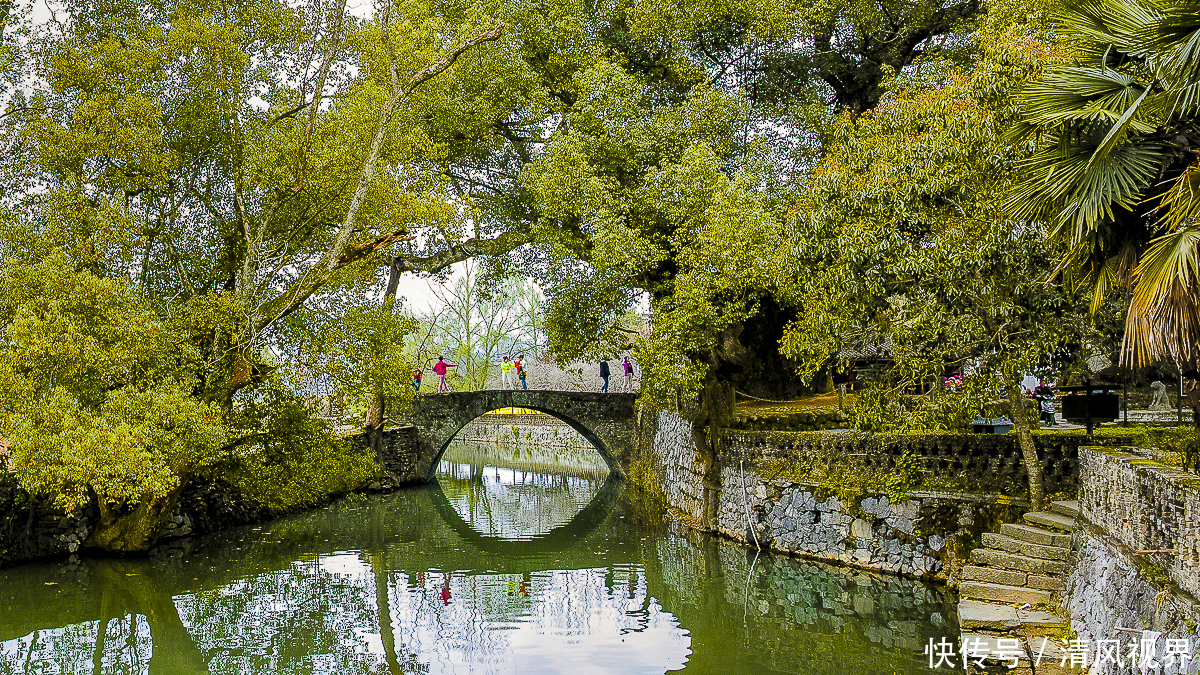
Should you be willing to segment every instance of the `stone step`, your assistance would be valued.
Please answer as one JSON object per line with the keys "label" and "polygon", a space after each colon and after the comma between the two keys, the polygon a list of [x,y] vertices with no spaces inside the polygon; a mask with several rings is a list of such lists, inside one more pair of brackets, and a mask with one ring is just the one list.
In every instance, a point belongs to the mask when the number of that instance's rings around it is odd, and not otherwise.
{"label": "stone step", "polygon": [[1060,578],[1050,576],[1033,574],[1029,574],[1025,585],[1031,588],[1053,591],[1061,591],[1064,587],[1064,581]]}
{"label": "stone step", "polygon": [[1071,543],[1071,536],[1052,532],[1044,529],[1027,525],[1013,524],[1002,524],[1000,534],[1013,538],[1041,545],[1069,548]]}
{"label": "stone step", "polygon": [[1052,612],[1037,610],[1025,610],[1017,609],[1016,613],[1024,632],[1031,635],[1035,634],[1040,635],[1048,633],[1058,633],[1063,628],[1069,627],[1069,620]]}
{"label": "stone step", "polygon": [[960,626],[963,630],[982,630],[1009,631],[1019,627],[1024,634],[1038,635],[1058,631],[1069,625],[1068,620],[1051,612],[1036,610],[1020,610],[1008,605],[1003,605],[972,599],[961,599],[958,605],[958,611]]}
{"label": "stone step", "polygon": [[978,600],[966,599],[960,599],[958,606],[958,613],[961,630],[976,629],[982,629],[1000,631],[1006,631],[1020,627],[1020,620],[1014,607],[1007,605],[1000,605]]}
{"label": "stone step", "polygon": [[988,566],[1043,575],[1060,575],[1066,573],[1066,562],[1029,557],[990,549],[979,548],[971,551],[971,558],[974,563],[988,565]]}
{"label": "stone step", "polygon": [[1065,561],[1069,554],[1069,549],[1053,546],[1044,546],[993,533],[982,533],[982,543],[986,547],[1012,553],[1016,553],[1030,557]]}
{"label": "stone step", "polygon": [[1080,512],[1078,501],[1073,500],[1067,501],[1056,501],[1051,503],[1051,511],[1069,518],[1074,519],[1078,517]]}
{"label": "stone step", "polygon": [[990,567],[971,566],[962,567],[962,581],[974,581],[1003,584],[1015,586],[1026,586],[1028,573],[1024,572]]}
{"label": "stone step", "polygon": [[[959,653],[965,660],[964,671],[985,673],[1002,672],[1014,675],[1026,675],[1035,672],[1031,666],[1027,645],[1023,639],[1008,636],[1000,637],[980,633],[962,632],[960,636]],[[1010,656],[1016,656],[1015,662]],[[983,667],[978,667],[981,662]]]}
{"label": "stone step", "polygon": [[1048,512],[1027,512],[1023,517],[1025,521],[1034,525],[1052,528],[1068,532],[1074,531],[1075,526],[1074,518],[1068,517],[1061,514]]}
{"label": "stone step", "polygon": [[1051,599],[1051,593],[1045,590],[999,584],[970,581],[964,581],[959,584],[959,597],[1012,604],[1032,603],[1049,603]]}

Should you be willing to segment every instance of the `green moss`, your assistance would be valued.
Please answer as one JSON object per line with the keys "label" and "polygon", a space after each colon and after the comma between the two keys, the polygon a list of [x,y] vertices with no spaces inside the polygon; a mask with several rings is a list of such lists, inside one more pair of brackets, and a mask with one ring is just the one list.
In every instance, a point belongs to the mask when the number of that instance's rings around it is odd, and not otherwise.
{"label": "green moss", "polygon": [[1138,571],[1140,577],[1146,581],[1160,588],[1170,583],[1170,578],[1167,572],[1163,568],[1141,556],[1134,556],[1133,561]]}

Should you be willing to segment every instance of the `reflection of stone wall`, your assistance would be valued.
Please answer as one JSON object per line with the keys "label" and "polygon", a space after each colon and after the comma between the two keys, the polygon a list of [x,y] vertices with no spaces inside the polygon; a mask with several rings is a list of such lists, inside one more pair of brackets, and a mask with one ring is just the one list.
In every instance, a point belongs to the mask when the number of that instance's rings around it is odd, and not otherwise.
{"label": "reflection of stone wall", "polygon": [[899,577],[764,554],[756,556],[735,545],[688,532],[659,539],[654,563],[665,587],[651,589],[691,632],[695,643],[711,644],[716,634],[728,634],[729,625],[714,625],[723,617],[748,615],[754,630],[734,633],[755,657],[756,663],[730,663],[712,659],[714,650],[697,649],[690,664],[702,672],[851,672],[872,673],[915,672],[928,639],[950,635],[956,624],[953,594],[943,588]]}

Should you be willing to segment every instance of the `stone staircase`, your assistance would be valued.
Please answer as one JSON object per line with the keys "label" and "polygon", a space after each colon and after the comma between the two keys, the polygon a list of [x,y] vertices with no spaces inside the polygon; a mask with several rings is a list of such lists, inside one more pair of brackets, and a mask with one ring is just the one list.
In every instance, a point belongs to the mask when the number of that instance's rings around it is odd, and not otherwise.
{"label": "stone staircase", "polygon": [[[1050,511],[1025,513],[1021,524],[1003,524],[999,533],[982,534],[983,547],[971,551],[971,564],[963,568],[959,589],[960,601],[958,609],[962,643],[993,645],[998,638],[1019,638],[1024,655],[1015,671],[1001,665],[1000,671],[1016,673],[1057,673],[1062,650],[1061,643],[1046,642],[1042,638],[1062,633],[1068,625],[1067,620],[1046,609],[1064,588],[1073,531],[1079,511],[1077,501],[1052,502]],[[993,659],[987,668],[974,668],[974,672],[991,672],[997,664]],[[1041,654],[1036,665],[1029,658]]]}

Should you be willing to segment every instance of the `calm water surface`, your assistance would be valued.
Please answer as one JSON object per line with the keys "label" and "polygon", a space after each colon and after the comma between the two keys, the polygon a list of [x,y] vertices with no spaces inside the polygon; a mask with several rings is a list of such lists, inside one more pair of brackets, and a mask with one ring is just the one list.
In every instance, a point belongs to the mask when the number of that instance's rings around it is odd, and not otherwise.
{"label": "calm water surface", "polygon": [[774,556],[748,554],[739,546],[678,530],[627,494],[622,483],[605,480],[603,466],[582,458],[551,462],[477,448],[459,448],[442,463],[438,484],[336,505],[318,511],[167,548],[150,560],[87,560],[77,565],[39,565],[0,571],[0,673],[497,673],[514,674],[587,673],[723,675],[774,673],[857,675],[927,672],[923,650],[928,638],[952,635],[954,605],[949,594],[937,586]]}

